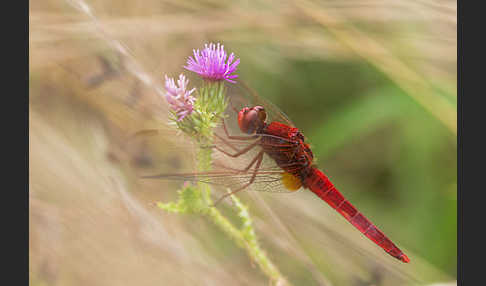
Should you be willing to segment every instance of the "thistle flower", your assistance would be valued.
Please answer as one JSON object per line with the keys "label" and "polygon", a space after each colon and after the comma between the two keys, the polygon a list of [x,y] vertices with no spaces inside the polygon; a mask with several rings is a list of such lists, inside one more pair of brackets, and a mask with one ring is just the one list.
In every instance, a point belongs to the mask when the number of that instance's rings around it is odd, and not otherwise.
{"label": "thistle flower", "polygon": [[186,116],[191,114],[193,110],[195,99],[191,94],[196,89],[187,90],[187,86],[189,82],[182,73],[180,74],[176,85],[173,78],[170,78],[165,75],[165,79],[166,95],[166,99],[170,106],[174,111],[177,117],[177,121],[181,121]]}
{"label": "thistle flower", "polygon": [[225,80],[232,83],[235,83],[234,79],[238,77],[238,75],[233,74],[236,70],[237,67],[240,62],[240,58],[235,60],[234,52],[230,54],[227,61],[227,54],[223,45],[211,43],[209,45],[205,43],[205,47],[202,51],[198,50],[193,50],[194,58],[190,56],[187,61],[187,65],[184,68],[199,74],[203,78],[214,81]]}

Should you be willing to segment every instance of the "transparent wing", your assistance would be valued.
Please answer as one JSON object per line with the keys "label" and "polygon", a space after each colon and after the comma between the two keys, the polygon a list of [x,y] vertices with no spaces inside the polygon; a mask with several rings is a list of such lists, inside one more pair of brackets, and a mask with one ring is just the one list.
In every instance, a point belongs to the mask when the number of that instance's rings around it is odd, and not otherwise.
{"label": "transparent wing", "polygon": [[244,107],[252,107],[258,105],[263,106],[267,113],[267,118],[268,122],[277,121],[294,127],[295,126],[285,113],[272,103],[258,95],[258,93],[248,85],[244,81],[239,78],[236,84],[226,84],[227,90],[228,99],[230,103],[230,108],[234,110],[234,109],[239,110]]}
{"label": "transparent wing", "polygon": [[[149,174],[141,175],[141,179],[153,179],[172,180],[184,182],[202,182],[232,190],[238,190],[242,191],[246,190],[267,192],[286,193],[295,192],[286,188],[283,183],[282,178],[284,172],[280,167],[276,165],[274,161],[266,155],[263,155],[261,166],[257,168],[254,166],[245,170],[245,165],[249,164],[246,158],[230,158],[234,160],[225,159],[219,154],[214,154],[215,159],[212,167],[212,171],[205,172],[165,173]],[[251,153],[256,157],[260,153],[255,151]]]}

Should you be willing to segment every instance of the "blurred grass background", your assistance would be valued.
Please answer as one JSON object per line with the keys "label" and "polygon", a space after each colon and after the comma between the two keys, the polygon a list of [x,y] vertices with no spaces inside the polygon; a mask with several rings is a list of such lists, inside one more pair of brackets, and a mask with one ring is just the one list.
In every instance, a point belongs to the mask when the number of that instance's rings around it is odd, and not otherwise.
{"label": "blurred grass background", "polygon": [[[281,271],[295,285],[422,285],[454,281],[456,277],[457,240],[456,137],[456,49],[456,2],[443,0],[387,1],[372,0],[332,1],[42,1],[30,0],[30,105],[30,280],[33,285],[266,285],[266,279],[239,248],[203,219],[169,215],[153,207],[152,202],[174,200],[177,185],[169,182],[145,182],[138,179],[134,170],[161,160],[174,168],[192,162],[169,147],[178,143],[174,137],[158,143],[128,144],[130,134],[149,126],[167,127],[166,106],[159,93],[164,73],[176,77],[193,48],[200,48],[208,41],[221,42],[241,59],[239,74],[249,85],[284,111],[304,133],[311,143],[318,164],[345,195],[410,256],[411,265],[404,265],[388,257],[310,193],[284,194],[242,194],[242,199],[250,206],[262,244]],[[223,209],[231,214],[231,205],[224,205]]]}

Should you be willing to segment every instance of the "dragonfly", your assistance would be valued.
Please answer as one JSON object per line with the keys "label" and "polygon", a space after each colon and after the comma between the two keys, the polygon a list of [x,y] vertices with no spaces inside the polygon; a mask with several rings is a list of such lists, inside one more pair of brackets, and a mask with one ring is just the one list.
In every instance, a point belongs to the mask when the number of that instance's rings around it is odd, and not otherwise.
{"label": "dragonfly", "polygon": [[[324,173],[315,165],[312,151],[302,132],[291,122],[289,118],[274,105],[259,96],[242,81],[237,89],[229,94],[230,99],[237,99],[246,98],[243,102],[243,107],[239,109],[234,106],[234,100],[230,103],[233,110],[233,117],[236,121],[241,134],[237,135],[231,134],[224,118],[222,120],[222,134],[214,133],[217,143],[207,148],[213,148],[226,157],[221,161],[228,162],[228,158],[235,159],[246,157],[248,162],[244,168],[222,166],[217,170],[204,172],[146,175],[141,177],[147,179],[168,179],[201,182],[229,187],[231,191],[220,197],[214,205],[230,195],[246,189],[252,186],[254,190],[274,192],[292,192],[302,189],[308,189],[334,209],[363,234],[390,255],[407,264],[411,260],[376,226],[353,205],[349,202]],[[243,93],[245,97],[237,96]]]}

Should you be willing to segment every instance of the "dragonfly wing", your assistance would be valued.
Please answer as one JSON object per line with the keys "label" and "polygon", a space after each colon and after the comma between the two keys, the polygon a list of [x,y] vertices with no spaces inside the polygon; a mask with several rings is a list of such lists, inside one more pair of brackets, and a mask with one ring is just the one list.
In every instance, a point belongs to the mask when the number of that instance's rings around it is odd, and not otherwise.
{"label": "dragonfly wing", "polygon": [[[294,127],[295,125],[288,117],[287,115],[271,102],[259,96],[257,92],[248,86],[243,80],[239,79],[236,84],[227,84],[227,89],[228,99],[230,103],[229,109],[233,109],[239,110],[244,107],[250,107],[254,106],[259,105],[264,107],[267,113],[267,117],[269,121],[277,121]],[[229,110],[230,114],[233,111]]]}
{"label": "dragonfly wing", "polygon": [[[282,180],[284,172],[282,168],[276,164],[274,160],[264,154],[258,169],[256,161],[261,153],[261,146],[256,146],[243,155],[233,158],[217,150],[213,150],[213,159],[212,170],[207,172],[199,172],[193,169],[188,171],[180,172],[154,173],[148,174],[149,169],[144,171],[141,177],[147,179],[158,179],[207,183],[216,186],[226,188],[233,190],[245,189],[254,191],[273,192],[284,193],[293,191],[286,188]],[[240,145],[234,145],[239,148],[250,145],[250,142],[243,143],[239,141]],[[227,151],[231,153],[232,149],[226,146]]]}
{"label": "dragonfly wing", "polygon": [[282,177],[283,171],[271,169],[260,169],[255,172],[255,169],[251,169],[246,172],[238,172],[231,169],[227,169],[223,171],[224,167],[219,167],[217,171],[182,173],[166,173],[151,175],[142,175],[141,179],[153,179],[172,180],[186,182],[186,181],[196,183],[200,182],[210,184],[215,186],[233,190],[245,190],[269,192],[288,193],[293,191],[286,189],[282,181]]}

